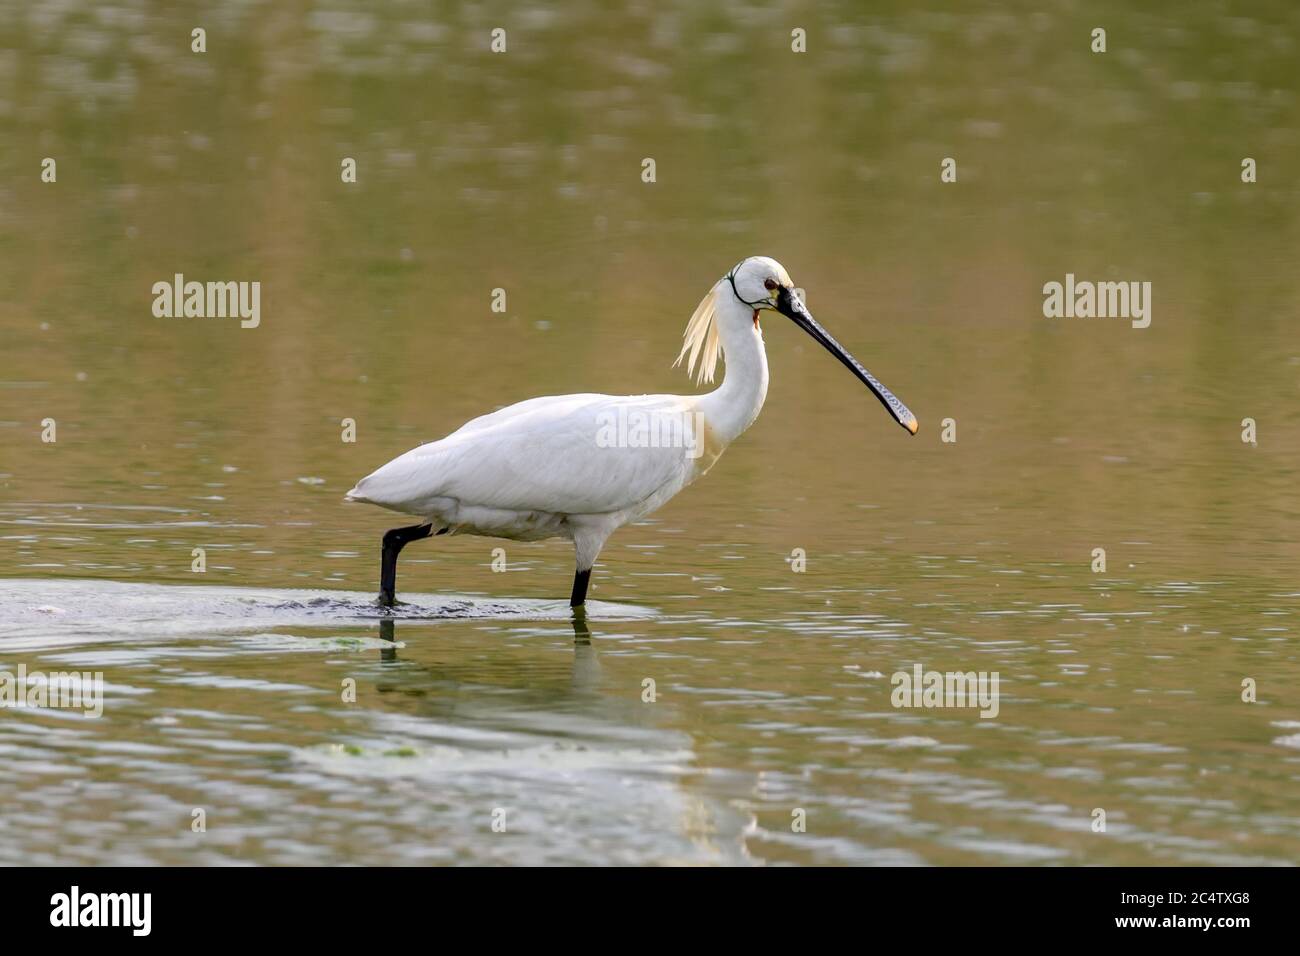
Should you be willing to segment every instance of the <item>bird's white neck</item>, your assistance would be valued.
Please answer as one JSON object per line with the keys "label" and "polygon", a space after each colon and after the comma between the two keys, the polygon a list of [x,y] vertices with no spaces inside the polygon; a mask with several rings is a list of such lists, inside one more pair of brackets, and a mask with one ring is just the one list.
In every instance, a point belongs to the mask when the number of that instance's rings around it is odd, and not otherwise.
{"label": "bird's white neck", "polygon": [[729,287],[720,291],[715,320],[718,324],[725,364],[724,380],[718,388],[699,399],[699,406],[716,438],[725,446],[745,431],[757,417],[765,401],[769,379],[767,362],[761,331],[753,317],[753,310],[737,299]]}

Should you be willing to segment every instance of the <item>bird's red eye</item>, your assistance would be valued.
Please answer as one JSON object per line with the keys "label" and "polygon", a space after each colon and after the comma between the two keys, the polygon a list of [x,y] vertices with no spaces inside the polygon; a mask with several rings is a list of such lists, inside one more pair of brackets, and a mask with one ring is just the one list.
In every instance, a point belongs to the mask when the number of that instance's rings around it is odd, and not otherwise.
{"label": "bird's red eye", "polygon": [[765,288],[769,291],[773,291],[778,287],[778,283],[772,278],[767,278],[764,283]]}

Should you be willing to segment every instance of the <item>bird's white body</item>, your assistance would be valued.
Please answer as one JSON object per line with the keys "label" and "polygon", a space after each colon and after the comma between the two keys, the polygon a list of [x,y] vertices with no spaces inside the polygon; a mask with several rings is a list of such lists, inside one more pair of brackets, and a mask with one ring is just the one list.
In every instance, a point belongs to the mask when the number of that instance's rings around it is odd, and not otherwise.
{"label": "bird's white body", "polygon": [[656,510],[711,467],[723,450],[755,420],[767,395],[768,371],[761,330],[752,310],[736,298],[711,292],[718,341],[726,357],[726,376],[720,388],[699,396],[660,395],[624,396],[581,394],[533,398],[476,418],[443,439],[416,447],[363,478],[346,497],[417,516],[450,532],[523,540],[563,537],[574,541],[579,570],[590,568],[609,536],[617,529]]}

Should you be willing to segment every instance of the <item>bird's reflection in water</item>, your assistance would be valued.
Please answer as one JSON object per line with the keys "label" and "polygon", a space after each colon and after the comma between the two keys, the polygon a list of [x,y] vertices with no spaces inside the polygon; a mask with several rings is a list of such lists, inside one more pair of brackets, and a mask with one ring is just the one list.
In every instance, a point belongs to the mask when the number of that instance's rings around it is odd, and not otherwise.
{"label": "bird's reflection in water", "polygon": [[380,652],[381,662],[390,663],[396,662],[397,658],[395,643],[395,621],[391,618],[382,618],[379,625],[380,631],[380,639],[386,642],[391,646],[382,647]]}
{"label": "bird's reflection in water", "polygon": [[586,611],[584,606],[579,606],[572,611],[571,623],[574,633],[575,645],[590,645],[592,635],[587,623]]}
{"label": "bird's reflection in water", "polygon": [[591,639],[592,635],[587,623],[585,608],[580,606],[574,610],[571,622],[574,633],[574,659],[572,685],[575,690],[584,691],[591,691],[599,685],[601,673],[598,656]]}
{"label": "bird's reflection in water", "polygon": [[[585,608],[581,607],[575,608],[570,621],[574,636],[574,658],[572,674],[573,690],[588,691],[595,689],[600,682],[601,672],[598,654],[592,641],[593,634],[588,624]],[[379,638],[388,645],[380,648],[380,660],[384,663],[394,663],[398,661],[396,642],[396,618],[385,617],[379,620]]]}

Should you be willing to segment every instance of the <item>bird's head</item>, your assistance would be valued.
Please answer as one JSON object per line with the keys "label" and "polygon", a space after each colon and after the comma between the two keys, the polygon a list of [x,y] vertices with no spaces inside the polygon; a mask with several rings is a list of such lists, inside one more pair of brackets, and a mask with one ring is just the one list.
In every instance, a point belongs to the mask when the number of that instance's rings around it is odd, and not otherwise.
{"label": "bird's head", "polygon": [[783,266],[774,259],[764,256],[754,256],[743,260],[723,280],[736,297],[756,310],[775,310],[780,289],[785,288],[793,292],[793,281]]}
{"label": "bird's head", "polygon": [[786,269],[773,258],[754,255],[742,261],[718,282],[698,308],[687,328],[684,345],[677,363],[689,355],[689,369],[694,367],[697,355],[702,353],[700,376],[703,381],[711,381],[716,362],[721,350],[715,317],[720,300],[733,299],[752,310],[755,326],[761,312],[768,311],[778,313],[790,319],[846,366],[880,401],[895,420],[911,434],[916,435],[919,426],[916,418],[907,407],[829,334],[812,316],[803,303]]}

